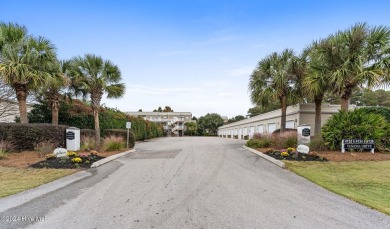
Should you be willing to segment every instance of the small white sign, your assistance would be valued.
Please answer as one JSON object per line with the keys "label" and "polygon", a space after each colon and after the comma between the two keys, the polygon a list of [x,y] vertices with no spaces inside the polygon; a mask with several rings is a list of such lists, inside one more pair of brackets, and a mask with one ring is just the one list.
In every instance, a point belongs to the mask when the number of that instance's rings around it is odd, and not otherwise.
{"label": "small white sign", "polygon": [[129,129],[131,128],[131,122],[126,122],[126,128]]}
{"label": "small white sign", "polygon": [[297,150],[297,152],[305,154],[308,154],[309,152],[309,147],[305,145],[298,145]]}
{"label": "small white sign", "polygon": [[64,148],[56,148],[53,153],[54,154],[58,157],[62,157],[66,156],[68,151]]}

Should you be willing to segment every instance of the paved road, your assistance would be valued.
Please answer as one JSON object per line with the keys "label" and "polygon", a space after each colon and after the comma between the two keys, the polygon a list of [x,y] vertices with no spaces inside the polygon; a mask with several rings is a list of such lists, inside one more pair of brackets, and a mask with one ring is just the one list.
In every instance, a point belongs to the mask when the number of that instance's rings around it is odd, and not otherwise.
{"label": "paved road", "polygon": [[288,171],[284,170],[241,148],[243,141],[217,138],[184,138],[165,138],[142,143],[136,145],[137,152],[126,156],[95,169],[89,170],[92,175],[61,189],[43,196],[23,205],[1,213],[3,215],[27,215],[28,217],[41,216],[43,221],[28,225],[24,222],[14,222],[10,224],[0,224],[0,228],[18,228],[26,225],[32,228],[181,228],[390,228],[390,217],[367,208],[349,200],[329,192]]}

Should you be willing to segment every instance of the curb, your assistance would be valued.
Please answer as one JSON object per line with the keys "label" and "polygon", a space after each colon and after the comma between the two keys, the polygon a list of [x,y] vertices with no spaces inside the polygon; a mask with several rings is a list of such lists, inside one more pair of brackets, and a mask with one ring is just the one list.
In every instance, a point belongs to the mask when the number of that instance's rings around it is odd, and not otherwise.
{"label": "curb", "polygon": [[248,147],[244,146],[241,147],[261,157],[278,166],[284,169],[285,169],[285,163],[269,156],[263,153]]}
{"label": "curb", "polygon": [[133,149],[122,153],[116,154],[103,159],[93,163],[91,166],[91,168],[95,168],[100,166],[111,161],[128,154],[131,153],[135,152],[137,150]]}

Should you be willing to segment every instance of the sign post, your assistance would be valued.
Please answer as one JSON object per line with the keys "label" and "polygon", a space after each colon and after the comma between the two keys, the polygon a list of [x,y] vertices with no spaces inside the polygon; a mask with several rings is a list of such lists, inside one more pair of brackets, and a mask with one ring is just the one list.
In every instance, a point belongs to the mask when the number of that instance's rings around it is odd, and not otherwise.
{"label": "sign post", "polygon": [[129,147],[129,130],[131,127],[131,122],[126,122],[127,134],[127,150]]}

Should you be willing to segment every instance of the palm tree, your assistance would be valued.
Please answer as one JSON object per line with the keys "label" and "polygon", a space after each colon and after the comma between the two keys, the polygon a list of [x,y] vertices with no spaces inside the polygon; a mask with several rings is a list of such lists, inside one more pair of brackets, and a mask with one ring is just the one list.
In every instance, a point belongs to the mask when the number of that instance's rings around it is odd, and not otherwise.
{"label": "palm tree", "polygon": [[45,84],[47,80],[51,78],[51,75],[44,70],[55,62],[56,58],[55,47],[50,41],[43,37],[33,37],[28,35],[26,27],[11,23],[6,24],[1,22],[0,27],[0,74],[5,82],[12,87],[16,94],[19,106],[20,118],[21,123],[28,123],[27,112],[27,106],[26,101],[30,90],[38,88]]}
{"label": "palm tree", "polygon": [[325,67],[331,67],[328,80],[333,83],[336,92],[340,94],[341,98],[341,111],[348,111],[349,101],[351,97],[353,90],[364,85],[370,87],[377,86],[388,80],[388,67],[390,32],[389,27],[381,26],[369,27],[366,23],[358,23],[344,31],[340,31],[335,34],[328,37],[329,42],[326,46],[322,46],[317,50],[324,62],[333,63]]}
{"label": "palm tree", "polygon": [[72,79],[74,85],[82,92],[89,95],[91,100],[91,105],[93,110],[95,129],[96,134],[95,138],[98,148],[100,148],[100,137],[99,114],[100,105],[103,94],[106,93],[108,98],[118,98],[123,96],[125,91],[125,86],[123,83],[119,83],[121,80],[121,73],[118,67],[108,60],[103,60],[102,57],[91,54],[87,54],[83,57],[76,57],[71,60],[71,65],[69,70],[69,74]]}
{"label": "palm tree", "polygon": [[51,108],[52,116],[52,124],[57,125],[59,124],[59,107],[60,101],[67,97],[70,98],[72,90],[69,90],[69,92],[65,92],[64,89],[67,89],[70,84],[70,78],[66,74],[69,63],[68,61],[57,61],[55,65],[51,66],[50,65],[51,69],[46,69],[47,72],[51,74],[52,77],[48,80],[46,85],[38,89],[38,97],[42,97],[49,102]]}
{"label": "palm tree", "polygon": [[313,43],[307,48],[303,51],[302,58],[307,61],[305,75],[303,82],[303,89],[306,94],[313,98],[315,105],[315,122],[314,135],[318,138],[321,134],[321,105],[323,101],[325,94],[333,89],[332,85],[328,78],[330,75],[330,71],[332,63],[326,62],[318,52],[321,47],[329,45],[328,40],[324,39]]}
{"label": "palm tree", "polygon": [[270,100],[279,100],[281,105],[281,121],[280,130],[282,133],[285,129],[286,121],[286,111],[288,103],[288,99],[292,102],[298,101],[300,96],[299,91],[301,74],[303,73],[300,62],[294,54],[293,49],[286,49],[279,54],[275,52],[266,57],[259,62],[257,69],[254,70],[250,78],[249,87],[251,102],[267,107]]}

